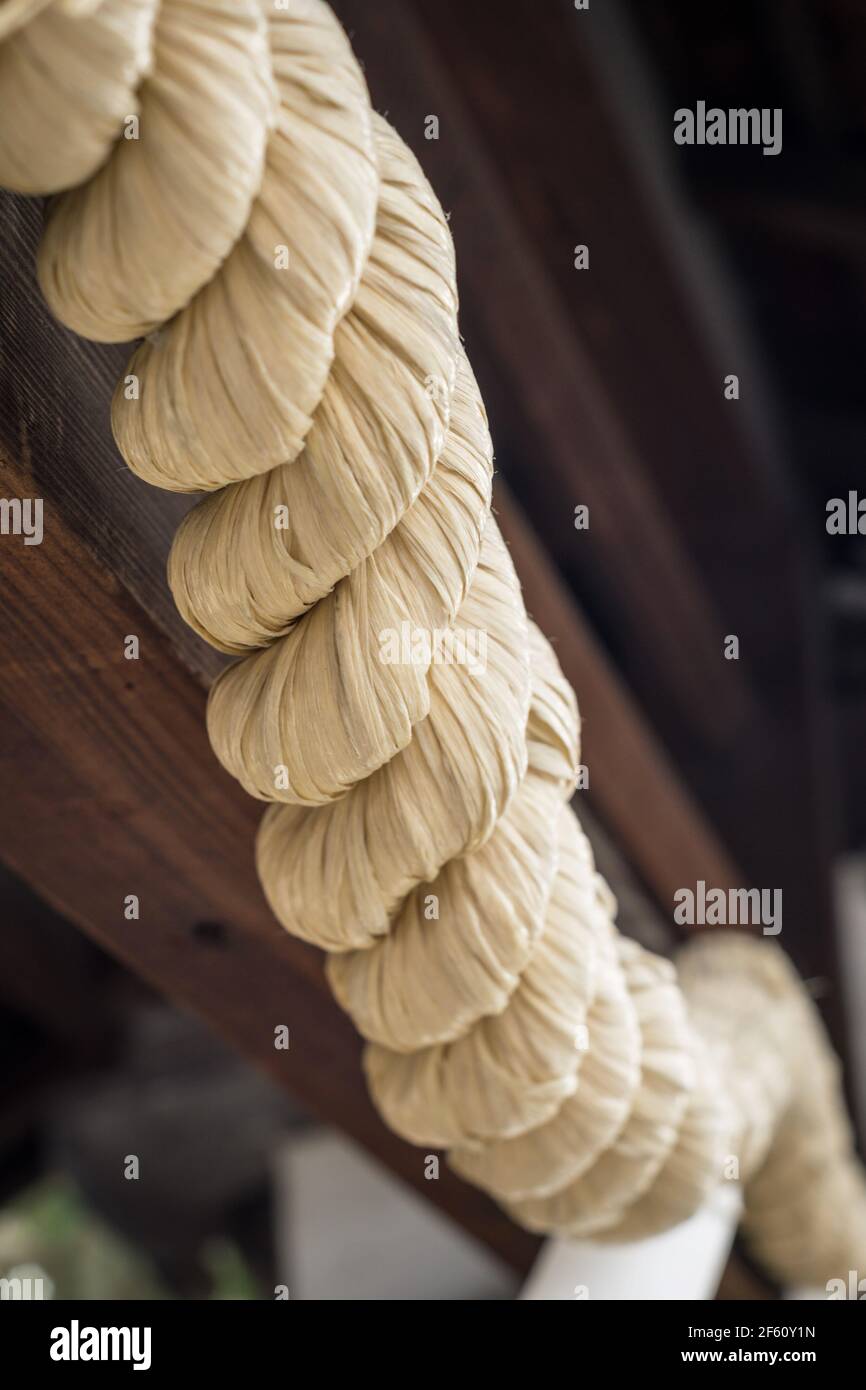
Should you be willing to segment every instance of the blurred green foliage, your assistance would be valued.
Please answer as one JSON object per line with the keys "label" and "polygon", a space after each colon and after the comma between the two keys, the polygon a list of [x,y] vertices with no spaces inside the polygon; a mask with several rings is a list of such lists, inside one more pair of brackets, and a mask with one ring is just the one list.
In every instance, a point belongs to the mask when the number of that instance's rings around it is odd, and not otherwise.
{"label": "blurred green foliage", "polygon": [[[58,1176],[35,1185],[0,1212],[0,1277],[15,1272],[44,1277],[44,1297],[74,1300],[157,1300],[175,1298],[147,1257],[90,1209],[73,1184]],[[200,1253],[200,1262],[210,1280],[209,1298],[221,1300],[252,1300],[262,1295],[238,1247],[227,1239],[207,1241]]]}

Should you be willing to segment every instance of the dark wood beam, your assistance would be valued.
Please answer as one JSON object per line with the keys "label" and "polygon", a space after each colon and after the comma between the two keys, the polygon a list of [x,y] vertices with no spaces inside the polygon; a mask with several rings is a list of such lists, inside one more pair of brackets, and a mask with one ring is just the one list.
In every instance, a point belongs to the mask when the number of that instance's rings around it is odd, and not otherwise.
{"label": "dark wood beam", "polygon": [[[533,86],[543,76],[512,64],[508,77],[489,60],[505,29],[515,47],[543,20],[544,8],[526,6],[525,23],[510,10],[507,22],[490,25],[488,6],[451,7],[433,23],[427,7],[386,0],[372,7],[359,0],[339,0],[334,7],[351,34],[377,103],[417,154],[450,217],[456,243],[463,323],[473,362],[494,422],[494,441],[501,456],[508,440],[509,477],[522,504],[540,503],[546,549],[581,575],[588,595],[627,632],[630,652],[695,739],[712,747],[728,742],[755,711],[754,700],[739,669],[719,660],[724,626],[651,479],[593,352],[592,335],[575,334],[560,287],[539,259],[535,228],[518,218],[499,164],[512,160],[516,147],[504,133],[499,151],[483,143],[471,111],[473,100],[487,101],[514,126],[544,120],[554,129],[558,113],[547,105],[532,113]],[[588,277],[572,269],[574,243],[585,240],[579,219],[565,228],[558,250],[565,275],[598,283],[595,270]],[[445,62],[437,53],[426,29],[453,29]],[[576,532],[573,511],[579,503],[589,506],[590,529]],[[589,316],[602,333],[612,330],[607,311],[597,303]],[[439,139],[425,139],[426,114],[439,115]]]}
{"label": "dark wood beam", "polygon": [[[25,547],[19,537],[3,536],[2,646],[0,767],[6,792],[0,812],[0,843],[5,861],[51,905],[173,1001],[194,1011],[301,1100],[312,1114],[339,1127],[516,1267],[526,1268],[538,1243],[516,1227],[482,1194],[462,1183],[444,1166],[438,1182],[425,1181],[423,1155],[386,1130],[367,1097],[360,1069],[360,1039],[328,994],[320,954],[288,936],[271,918],[255,877],[252,849],[259,808],[217,766],[204,735],[204,690],[180,665],[164,635],[73,533],[47,495],[45,538],[39,547]],[[6,498],[33,496],[35,480],[6,458],[0,476]],[[123,637],[132,631],[140,638],[141,657],[133,663],[123,657]],[[274,1049],[274,1028],[281,1023],[290,1027],[290,1049]],[[126,920],[123,902],[131,893],[140,897],[140,919]]]}
{"label": "dark wood beam", "polygon": [[589,790],[577,795],[577,809],[584,794],[613,833],[618,844],[651,891],[667,920],[671,921],[676,889],[700,879],[730,888],[742,882],[742,874],[679,779],[675,769],[597,641],[569,591],[550,564],[537,537],[513,501],[503,481],[496,480],[495,507],[522,583],[527,606],[555,647],[564,672],[577,692],[582,721],[582,758],[589,771]]}

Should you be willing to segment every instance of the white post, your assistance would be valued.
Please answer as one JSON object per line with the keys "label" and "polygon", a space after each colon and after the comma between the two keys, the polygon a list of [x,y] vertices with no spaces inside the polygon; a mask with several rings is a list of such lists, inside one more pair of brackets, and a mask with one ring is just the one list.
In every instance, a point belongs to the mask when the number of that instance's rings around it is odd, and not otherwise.
{"label": "white post", "polygon": [[685,1222],[661,1234],[633,1243],[595,1243],[589,1240],[550,1239],[546,1242],[519,1296],[519,1300],[709,1300],[715,1295],[733,1240],[741,1208],[740,1190],[732,1183],[721,1186],[703,1208]]}

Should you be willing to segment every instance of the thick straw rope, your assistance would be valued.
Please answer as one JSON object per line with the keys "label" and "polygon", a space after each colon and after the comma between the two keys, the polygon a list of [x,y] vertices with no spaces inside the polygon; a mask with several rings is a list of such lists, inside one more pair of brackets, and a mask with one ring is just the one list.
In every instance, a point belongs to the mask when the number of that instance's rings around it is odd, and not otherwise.
{"label": "thick straw rope", "polygon": [[[39,279],[54,313],[75,331],[99,340],[142,339],[128,368],[139,394],[117,387],[112,422],[121,453],[142,479],[167,489],[209,492],[179,527],[170,559],[169,580],[183,617],[214,646],[242,657],[213,686],[207,720],[216,755],[252,795],[271,802],[258,837],[258,868],[270,905],[286,929],[328,950],[328,980],[368,1042],[364,1064],[374,1100],[393,1129],[420,1145],[447,1147],[451,1164],[534,1230],[630,1239],[686,1218],[736,1165],[746,1182],[748,1226],[758,1254],[781,1280],[842,1278],[866,1256],[866,1203],[832,1060],[814,1009],[776,946],[738,936],[702,937],[681,952],[678,970],[616,934],[613,902],[569,803],[579,755],[575,700],[546,641],[526,616],[514,570],[490,510],[492,455],[483,405],[459,340],[452,240],[442,210],[413,157],[371,104],[344,33],[321,0],[103,0],[10,0],[0,17],[0,182],[24,193],[63,193],[52,203],[39,256]],[[468,629],[486,635],[486,665],[383,662],[380,633]]]}

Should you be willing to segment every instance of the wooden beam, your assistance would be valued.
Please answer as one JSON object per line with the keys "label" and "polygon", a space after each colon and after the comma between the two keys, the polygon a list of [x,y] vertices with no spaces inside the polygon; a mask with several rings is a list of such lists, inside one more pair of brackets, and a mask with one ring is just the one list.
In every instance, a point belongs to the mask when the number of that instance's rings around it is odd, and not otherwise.
{"label": "wooden beam", "polygon": [[[580,575],[590,596],[628,633],[628,648],[694,738],[713,747],[729,742],[755,712],[754,700],[738,668],[719,660],[724,626],[631,438],[624,431],[620,401],[613,400],[594,356],[592,337],[575,333],[560,289],[540,261],[532,230],[522,224],[494,159],[509,160],[514,147],[506,136],[499,152],[485,148],[468,106],[475,97],[489,102],[513,124],[555,125],[556,112],[542,104],[532,115],[530,86],[544,77],[512,64],[508,78],[488,62],[488,44],[499,45],[506,29],[510,46],[518,48],[544,18],[537,5],[527,6],[524,24],[510,10],[507,22],[489,25],[489,9],[479,5],[449,6],[429,27],[452,30],[446,62],[437,55],[426,28],[433,10],[395,0],[369,5],[360,0],[336,0],[335,9],[349,30],[377,103],[417,154],[450,218],[456,241],[463,324],[473,362],[494,422],[494,442],[501,456],[510,438],[511,480],[523,506],[537,493],[542,507],[546,549]],[[558,250],[566,275],[586,279],[572,269],[574,242],[585,240],[577,222],[566,229]],[[581,503],[589,506],[590,530],[575,532],[574,508]],[[426,113],[439,114],[439,139],[425,140]],[[574,153],[559,151],[566,171]],[[604,324],[607,315],[596,305],[595,322]]]}
{"label": "wooden beam", "polygon": [[701,879],[724,888],[743,883],[742,875],[678,777],[676,771],[580,613],[572,596],[545,558],[544,551],[499,478],[494,498],[499,520],[520,577],[528,609],[552,641],[564,671],[577,692],[582,721],[582,758],[589,770],[589,798],[670,921],[677,889]]}
{"label": "wooden beam", "polygon": [[[165,638],[112,575],[99,567],[47,496],[44,543],[27,548],[20,537],[3,536],[4,599],[0,616],[0,642],[6,655],[0,680],[0,768],[7,794],[0,810],[0,842],[6,862],[58,910],[176,1003],[191,1009],[297,1096],[313,1115],[339,1127],[520,1270],[528,1266],[538,1242],[515,1226],[481,1193],[462,1183],[444,1165],[438,1182],[425,1181],[423,1155],[386,1130],[367,1097],[360,1069],[360,1040],[326,989],[320,954],[288,936],[272,919],[255,878],[252,849],[259,807],[218,767],[206,741],[203,689],[180,667]],[[4,458],[1,476],[5,498],[33,497],[35,480]],[[124,660],[122,639],[130,632],[140,636],[140,660]],[[275,1050],[273,1029],[283,1023],[290,1029],[290,1049]],[[140,920],[126,920],[123,902],[132,893],[140,900]]]}

